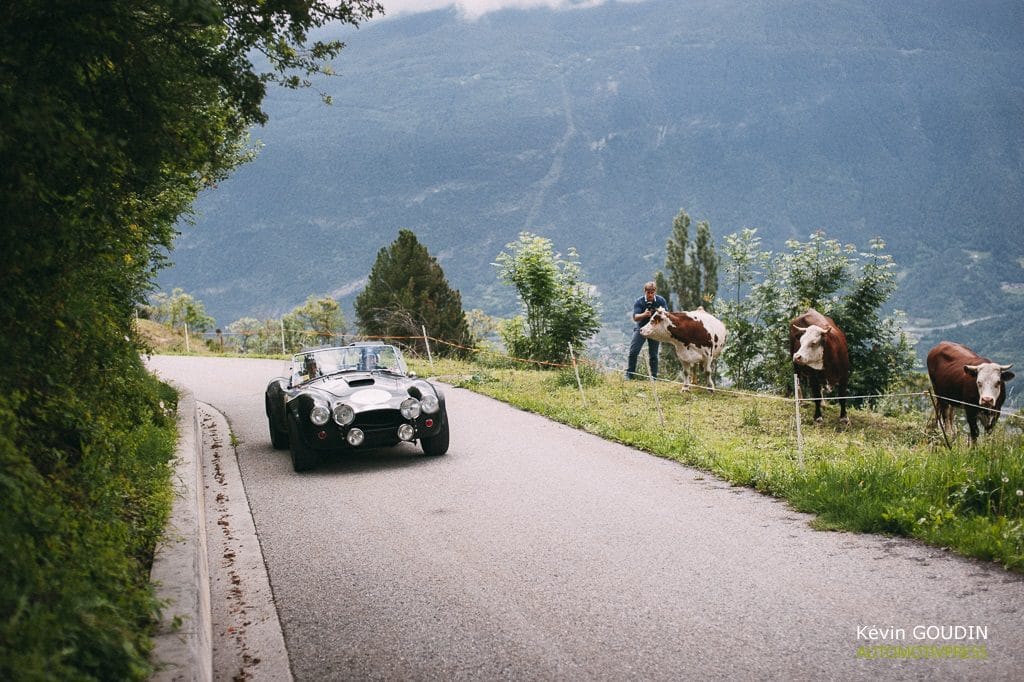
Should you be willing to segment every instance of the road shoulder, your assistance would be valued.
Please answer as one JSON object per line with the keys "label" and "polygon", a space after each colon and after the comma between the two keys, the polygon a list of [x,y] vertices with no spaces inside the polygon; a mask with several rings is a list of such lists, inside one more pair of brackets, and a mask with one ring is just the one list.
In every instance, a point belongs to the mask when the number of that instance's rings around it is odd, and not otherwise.
{"label": "road shoulder", "polygon": [[268,575],[238,465],[230,428],[224,415],[211,406],[200,402],[198,407],[202,436],[211,601],[213,665],[215,679],[288,681],[292,679],[289,661]]}

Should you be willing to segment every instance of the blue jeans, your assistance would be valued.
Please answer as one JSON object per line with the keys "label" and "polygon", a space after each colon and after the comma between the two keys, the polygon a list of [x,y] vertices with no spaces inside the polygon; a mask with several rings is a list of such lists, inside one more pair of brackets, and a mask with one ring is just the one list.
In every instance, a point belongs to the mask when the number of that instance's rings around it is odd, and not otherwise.
{"label": "blue jeans", "polygon": [[660,342],[643,337],[640,333],[639,328],[634,330],[629,350],[626,378],[629,379],[640,378],[636,374],[636,368],[638,357],[646,340],[648,347],[650,371],[651,375],[656,377],[658,372],[659,352]]}

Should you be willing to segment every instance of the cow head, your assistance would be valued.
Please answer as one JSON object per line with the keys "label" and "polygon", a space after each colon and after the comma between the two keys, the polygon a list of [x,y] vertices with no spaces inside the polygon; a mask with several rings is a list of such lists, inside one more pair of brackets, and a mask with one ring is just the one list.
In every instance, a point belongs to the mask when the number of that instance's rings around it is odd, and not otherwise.
{"label": "cow head", "polygon": [[640,334],[646,338],[652,339],[655,341],[671,341],[672,337],[670,330],[674,325],[667,312],[663,307],[659,307],[654,311],[648,321],[640,330]]}
{"label": "cow head", "polygon": [[793,362],[798,365],[802,365],[821,371],[824,367],[824,352],[826,337],[832,330],[831,326],[823,328],[813,324],[806,327],[801,327],[794,325],[794,329],[801,333],[799,349],[793,354]]}
{"label": "cow head", "polygon": [[1012,365],[1000,365],[996,363],[984,363],[976,365],[964,365],[965,374],[975,378],[979,395],[979,405],[983,407],[994,407],[1002,393],[1004,383],[1014,378],[1015,374],[1009,371]]}

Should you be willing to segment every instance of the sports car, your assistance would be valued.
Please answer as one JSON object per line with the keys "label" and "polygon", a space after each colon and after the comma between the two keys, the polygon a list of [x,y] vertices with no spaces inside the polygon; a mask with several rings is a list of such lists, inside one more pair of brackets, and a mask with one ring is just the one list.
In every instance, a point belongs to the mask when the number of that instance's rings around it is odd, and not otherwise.
{"label": "sports car", "polygon": [[426,455],[445,455],[449,446],[449,425],[443,393],[437,386],[409,372],[399,349],[387,344],[362,342],[345,346],[310,349],[294,355],[288,377],[277,377],[267,385],[265,399],[271,442],[275,449],[289,448],[294,471],[304,471],[316,467],[325,453],[392,446],[402,442],[418,442]]}

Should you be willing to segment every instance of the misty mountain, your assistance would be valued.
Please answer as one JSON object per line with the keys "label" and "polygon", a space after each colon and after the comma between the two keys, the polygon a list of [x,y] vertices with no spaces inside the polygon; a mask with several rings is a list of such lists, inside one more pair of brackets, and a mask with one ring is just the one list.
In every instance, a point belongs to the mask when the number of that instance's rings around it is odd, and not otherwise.
{"label": "misty mountain", "polygon": [[266,104],[272,122],[252,133],[264,146],[257,159],[199,199],[196,226],[186,226],[159,282],[166,290],[178,285],[202,300],[221,326],[243,316],[279,316],[313,294],[332,294],[349,308],[379,251],[408,227],[440,262],[465,306],[504,316],[515,312],[514,292],[497,281],[494,258],[523,229],[549,237],[560,250],[577,247],[587,280],[597,285],[608,324],[627,330],[629,308],[645,281],[664,265],[664,246],[679,208],[710,224],[717,240],[744,227],[757,227],[766,248],[781,248],[786,239],[806,240],[816,229],[866,250],[869,238],[881,236],[900,267],[900,287],[894,302],[917,328],[934,328],[987,317],[979,325],[925,332],[921,344],[952,337],[1001,360],[1024,364],[1024,230],[1024,5],[1016,1],[978,3],[872,0],[842,2],[648,0],[569,11],[502,11],[466,23],[447,10],[378,21],[341,34],[347,45],[336,65],[339,76],[316,84],[336,102],[326,107],[313,92],[273,89]]}

